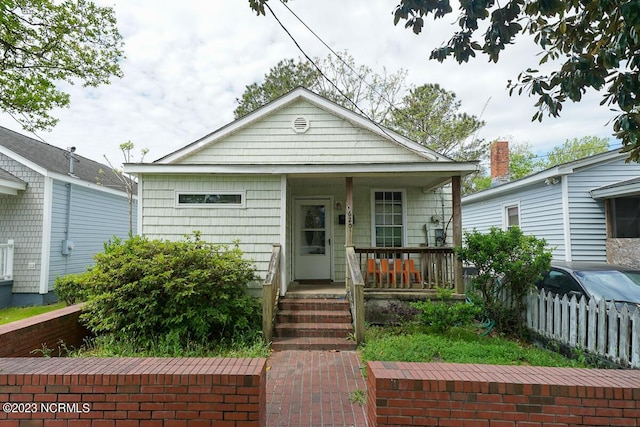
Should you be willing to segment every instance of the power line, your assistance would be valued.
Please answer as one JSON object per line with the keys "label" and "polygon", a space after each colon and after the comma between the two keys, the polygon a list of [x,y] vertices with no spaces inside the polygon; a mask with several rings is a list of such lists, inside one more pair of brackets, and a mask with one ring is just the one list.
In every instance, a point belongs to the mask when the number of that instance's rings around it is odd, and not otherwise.
{"label": "power line", "polygon": [[[331,80],[308,54],[304,50],[288,29],[284,25],[266,1],[264,4],[266,8],[289,37],[301,53],[306,58],[326,81],[363,116],[378,128],[382,132],[391,139],[397,142],[396,138],[390,134],[388,130],[362,110],[359,105],[346,94]],[[282,0],[280,0],[281,4],[310,32],[360,80],[389,105],[390,109],[399,114],[407,120],[413,121],[414,118],[406,115],[405,112],[399,109],[388,99],[377,91],[374,85],[372,85],[362,76],[318,35]],[[431,139],[436,140],[435,136],[428,132],[425,132]],[[425,144],[419,144],[430,150],[434,151]],[[445,154],[437,153],[437,155],[447,157]]]}
{"label": "power line", "polygon": [[[397,142],[396,138],[388,132],[385,128],[375,121],[365,112],[348,96],[329,78],[325,75],[323,71],[309,55],[305,51],[277,16],[267,2],[263,3],[277,22],[293,42],[298,49],[303,55],[314,67],[325,80],[343,97],[363,116],[366,118],[388,137]],[[357,77],[370,86],[358,73],[354,71]],[[347,63],[329,48],[340,60],[346,64]],[[387,102],[392,105],[389,101],[383,98]],[[304,24],[306,28],[310,28],[305,24]],[[349,69],[354,70],[348,65]],[[287,9],[291,11],[291,9],[287,7]]]}

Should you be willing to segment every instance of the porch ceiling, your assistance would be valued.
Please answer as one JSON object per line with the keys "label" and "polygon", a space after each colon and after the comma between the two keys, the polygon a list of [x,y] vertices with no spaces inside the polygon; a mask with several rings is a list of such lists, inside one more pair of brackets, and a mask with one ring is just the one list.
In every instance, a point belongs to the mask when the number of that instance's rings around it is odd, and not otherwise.
{"label": "porch ceiling", "polygon": [[[373,187],[421,187],[427,190],[439,187],[450,182],[451,176],[430,176],[406,174],[407,175],[388,174],[377,176],[362,176],[353,178],[354,186],[362,185]],[[329,176],[324,175],[320,176],[289,176],[288,181],[294,184],[303,184],[306,186],[311,186],[318,187],[336,185],[344,185],[346,176]]]}

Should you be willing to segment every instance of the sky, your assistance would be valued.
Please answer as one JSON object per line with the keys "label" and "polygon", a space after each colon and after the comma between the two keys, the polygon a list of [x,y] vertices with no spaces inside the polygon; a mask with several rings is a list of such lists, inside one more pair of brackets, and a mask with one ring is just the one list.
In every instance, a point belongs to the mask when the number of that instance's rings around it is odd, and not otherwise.
{"label": "sky", "polygon": [[[137,0],[94,0],[98,5],[114,7],[124,43],[125,58],[121,65],[125,77],[100,88],[85,88],[80,85],[60,85],[72,95],[70,107],[53,113],[60,121],[52,131],[39,131],[38,136],[48,143],[63,148],[75,146],[77,154],[105,163],[104,155],[117,167],[123,162],[119,144],[129,141],[135,143],[134,161],[140,160],[139,148],[149,149],[144,161],[153,161],[186,145],[233,121],[233,111],[246,86],[261,81],[264,75],[283,58],[299,58],[302,54],[272,16],[256,16],[246,0],[183,0],[179,1]],[[503,53],[497,65],[480,56],[463,65],[451,60],[441,63],[428,59],[431,50],[444,44],[455,31],[457,12],[437,21],[428,19],[421,35],[415,35],[401,24],[393,26],[393,11],[399,0],[291,0],[287,5],[335,51],[348,51],[357,63],[369,66],[377,73],[407,71],[407,84],[416,86],[433,82],[456,94],[462,104],[460,111],[479,117],[487,123],[475,136],[490,141],[506,138],[515,143],[529,143],[536,154],[543,155],[567,139],[593,135],[610,139],[611,145],[620,145],[611,135],[611,119],[615,115],[605,106],[599,106],[602,94],[588,93],[581,102],[565,104],[560,118],[545,117],[542,122],[532,122],[535,98],[508,94],[507,83],[527,68],[537,68],[540,52],[529,39],[521,38]],[[276,0],[270,0],[273,10],[309,56],[325,58],[330,52]],[[6,114],[0,114],[0,125],[33,137]]]}

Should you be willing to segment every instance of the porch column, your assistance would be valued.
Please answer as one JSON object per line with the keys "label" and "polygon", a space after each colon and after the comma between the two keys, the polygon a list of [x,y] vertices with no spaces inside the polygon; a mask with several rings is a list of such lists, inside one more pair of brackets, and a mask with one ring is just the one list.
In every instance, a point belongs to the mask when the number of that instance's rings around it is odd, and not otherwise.
{"label": "porch column", "polygon": [[345,246],[349,247],[353,245],[353,183],[353,177],[347,177],[345,182],[346,198],[345,202],[346,206],[345,227],[346,225],[345,234]]}
{"label": "porch column", "polygon": [[[353,248],[353,197],[353,177],[345,177],[345,189],[346,193],[345,202],[345,246],[348,253],[349,248]],[[348,293],[351,287],[351,280],[349,272],[348,258],[348,254],[347,252],[345,259],[345,285],[347,293]]]}
{"label": "porch column", "polygon": [[[461,176],[453,176],[451,181],[452,189],[452,214],[453,236],[453,245],[456,247],[462,246],[462,227],[461,204]],[[464,294],[463,271],[462,262],[454,255],[453,267],[454,269],[454,278],[455,292],[458,294]]]}

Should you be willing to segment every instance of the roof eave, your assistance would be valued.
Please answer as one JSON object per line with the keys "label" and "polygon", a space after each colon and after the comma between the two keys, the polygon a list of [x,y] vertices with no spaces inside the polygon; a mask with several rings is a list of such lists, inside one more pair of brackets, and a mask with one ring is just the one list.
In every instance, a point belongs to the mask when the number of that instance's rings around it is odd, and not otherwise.
{"label": "roof eave", "polygon": [[573,173],[577,170],[597,164],[604,163],[615,160],[626,155],[618,150],[613,150],[608,152],[589,157],[552,167],[524,178],[504,184],[462,197],[461,204],[479,202],[491,198],[501,193],[515,191],[520,189],[546,180],[550,178],[568,175]]}
{"label": "roof eave", "polygon": [[135,175],[144,174],[237,174],[260,175],[336,175],[353,176],[386,173],[406,174],[413,173],[447,174],[447,176],[464,176],[478,171],[478,162],[416,162],[414,163],[337,164],[233,164],[197,165],[144,163],[124,164],[124,172]]}

